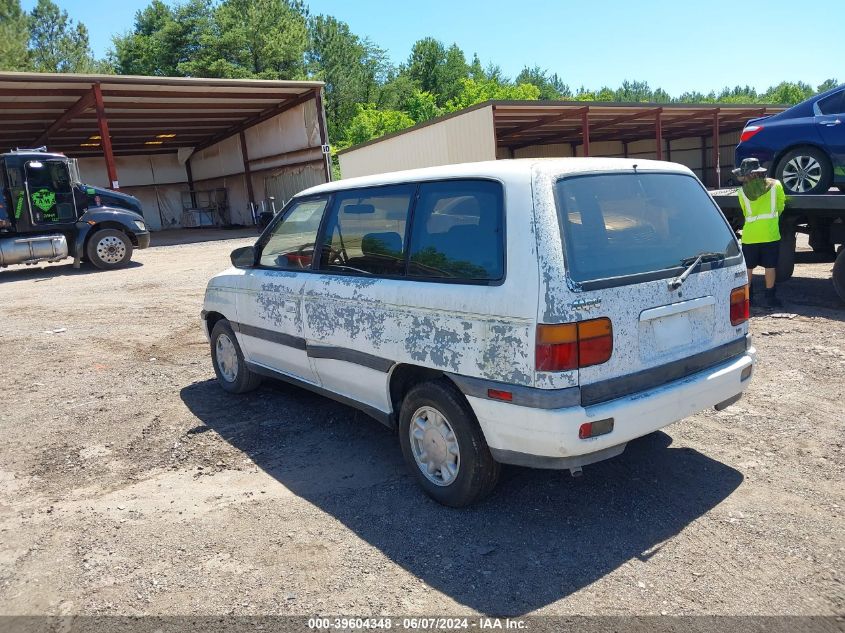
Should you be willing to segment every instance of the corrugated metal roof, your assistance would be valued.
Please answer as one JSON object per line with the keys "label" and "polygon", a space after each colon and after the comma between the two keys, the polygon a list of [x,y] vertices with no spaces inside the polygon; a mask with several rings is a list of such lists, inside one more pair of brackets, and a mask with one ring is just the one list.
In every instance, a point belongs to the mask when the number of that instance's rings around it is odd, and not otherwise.
{"label": "corrugated metal roof", "polygon": [[272,117],[297,104],[315,98],[324,83],[313,81],[279,81],[244,79],[221,79],[0,72],[0,151],[46,143],[50,150],[81,156],[102,154],[92,91],[94,86],[100,86],[114,154],[141,154],[175,150],[179,147],[204,147]]}
{"label": "corrugated metal roof", "polygon": [[342,150],[341,154],[428,126],[438,124],[445,120],[481,108],[492,106],[497,145],[515,149],[531,145],[550,143],[575,143],[581,141],[584,116],[588,121],[591,142],[614,140],[626,142],[655,137],[655,127],[659,116],[663,139],[671,139],[705,135],[712,132],[714,118],[718,117],[720,129],[725,132],[741,129],[749,118],[773,114],[785,110],[787,106],[752,104],[682,104],[590,102],[574,101],[487,101],[466,109],[443,116],[377,139]]}

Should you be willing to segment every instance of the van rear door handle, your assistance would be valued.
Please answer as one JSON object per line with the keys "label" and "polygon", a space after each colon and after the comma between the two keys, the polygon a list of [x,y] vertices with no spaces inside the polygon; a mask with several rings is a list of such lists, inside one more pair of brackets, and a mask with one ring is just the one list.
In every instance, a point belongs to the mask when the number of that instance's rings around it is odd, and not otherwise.
{"label": "van rear door handle", "polygon": [[829,126],[827,127],[838,125],[842,122],[838,119],[834,119],[836,120],[831,120],[819,121],[820,125]]}

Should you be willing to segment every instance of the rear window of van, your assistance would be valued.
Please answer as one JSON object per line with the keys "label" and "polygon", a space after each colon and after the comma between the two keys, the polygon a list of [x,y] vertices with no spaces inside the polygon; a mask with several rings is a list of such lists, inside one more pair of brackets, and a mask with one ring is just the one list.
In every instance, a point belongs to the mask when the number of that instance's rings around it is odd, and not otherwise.
{"label": "rear window of van", "polygon": [[701,253],[717,253],[729,258],[740,254],[736,238],[717,206],[695,178],[683,174],[630,172],[565,177],[557,182],[555,192],[568,272],[572,280],[580,283],[664,271],[670,277],[673,271]]}

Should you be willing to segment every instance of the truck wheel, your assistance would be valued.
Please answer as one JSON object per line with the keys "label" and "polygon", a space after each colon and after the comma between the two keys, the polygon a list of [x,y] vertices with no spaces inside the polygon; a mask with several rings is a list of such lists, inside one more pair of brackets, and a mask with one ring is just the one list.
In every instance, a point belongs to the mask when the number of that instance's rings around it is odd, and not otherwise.
{"label": "truck wheel", "polygon": [[128,236],[121,231],[114,229],[102,229],[93,234],[89,239],[86,248],[87,257],[93,265],[100,269],[115,269],[124,266],[130,261],[133,250],[133,246]]}
{"label": "truck wheel", "polygon": [[776,278],[777,282],[783,282],[789,280],[792,276],[794,271],[796,240],[796,234],[793,227],[792,230],[782,230],[779,246],[779,254],[778,263],[776,271]]}
{"label": "truck wheel", "polygon": [[830,160],[824,152],[812,147],[800,147],[787,152],[779,161],[775,170],[775,177],[782,182],[786,194],[790,195],[803,194],[819,194],[826,193],[832,182],[833,172]]}
{"label": "truck wheel", "polygon": [[249,369],[235,335],[228,321],[223,319],[215,324],[210,337],[212,364],[219,384],[227,392],[240,394],[252,391],[259,387],[263,378]]}
{"label": "truck wheel", "polygon": [[400,443],[406,464],[426,493],[441,504],[454,507],[462,507],[472,504],[489,494],[497,484],[500,466],[493,458],[472,409],[455,387],[444,380],[418,384],[410,390],[404,399],[401,407],[399,425]]}
{"label": "truck wheel", "polygon": [[834,287],[840,298],[845,302],[845,249],[842,249],[836,259],[834,265],[832,273],[832,279]]}

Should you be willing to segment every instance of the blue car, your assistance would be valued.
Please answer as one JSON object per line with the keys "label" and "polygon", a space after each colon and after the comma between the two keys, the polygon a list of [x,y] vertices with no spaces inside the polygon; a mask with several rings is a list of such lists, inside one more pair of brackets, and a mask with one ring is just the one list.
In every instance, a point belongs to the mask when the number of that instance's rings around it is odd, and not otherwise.
{"label": "blue car", "polygon": [[845,192],[845,84],[841,86],[815,96],[776,115],[749,120],[742,132],[740,142],[735,151],[735,164],[739,165],[743,159],[752,157],[757,159],[768,168],[771,175],[782,182],[788,195],[825,193],[833,184]]}

